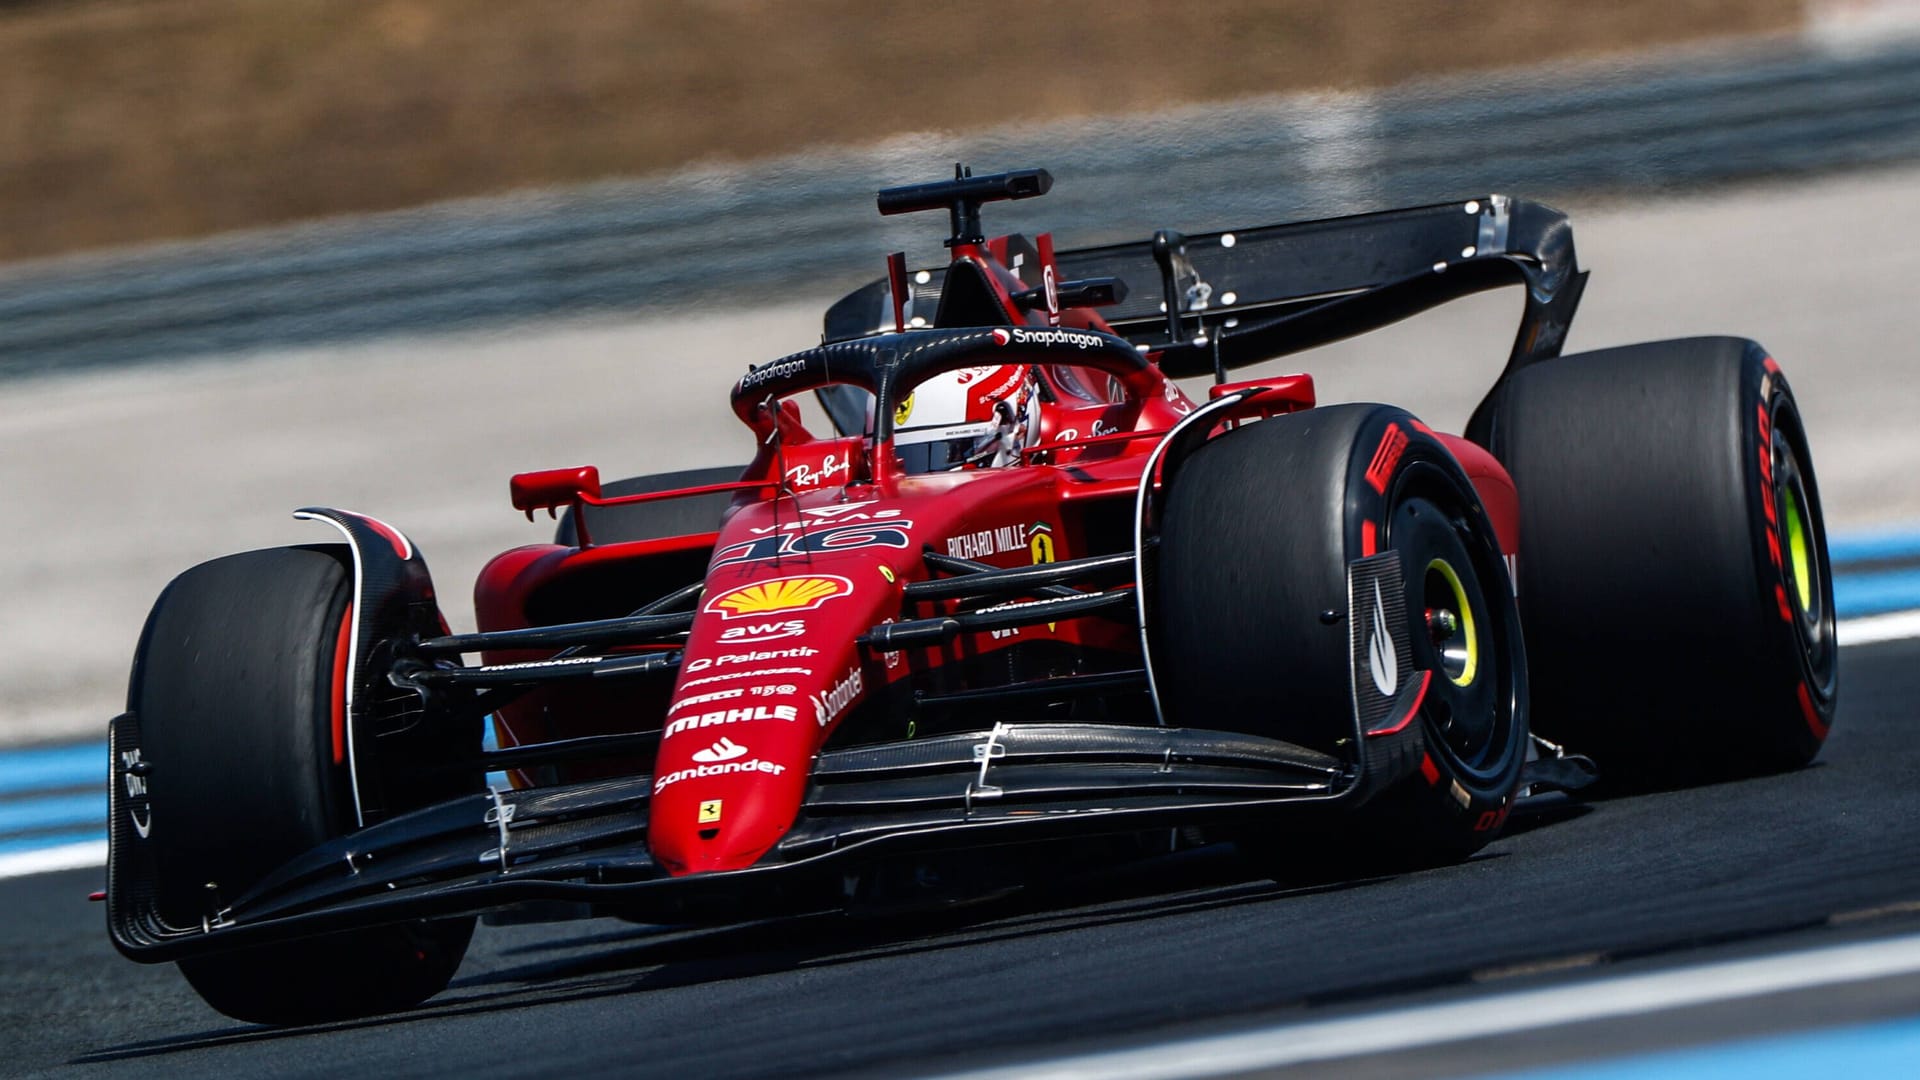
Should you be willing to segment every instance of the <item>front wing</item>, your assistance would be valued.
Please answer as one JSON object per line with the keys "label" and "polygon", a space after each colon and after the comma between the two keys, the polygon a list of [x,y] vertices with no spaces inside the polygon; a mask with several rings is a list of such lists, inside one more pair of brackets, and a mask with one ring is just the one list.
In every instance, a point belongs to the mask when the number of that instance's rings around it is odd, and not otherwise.
{"label": "front wing", "polygon": [[[815,759],[800,812],[780,842],[749,869],[676,876],[652,857],[646,842],[654,779],[646,775],[465,796],[380,820],[298,856],[238,896],[184,924],[158,908],[156,855],[148,833],[168,825],[154,819],[148,784],[161,781],[142,757],[139,715],[124,713],[109,726],[113,765],[107,898],[110,931],[121,952],[137,960],[153,961],[388,922],[470,913],[526,901],[585,901],[653,922],[702,921],[821,908],[843,898],[847,875],[900,856],[1194,825],[1257,825],[1276,816],[1343,812],[1417,771],[1426,753],[1424,726],[1414,722],[1428,683],[1424,672],[1387,686],[1363,675],[1375,642],[1349,619],[1354,754],[1338,757],[1273,738],[1207,729],[1099,724],[996,724],[987,730],[822,751]],[[1349,589],[1355,597],[1376,583],[1397,603],[1401,590],[1397,555],[1385,553],[1350,564]],[[1394,656],[1409,656],[1405,618],[1389,618]]]}
{"label": "front wing", "polygon": [[525,901],[573,901],[607,905],[649,921],[667,922],[793,910],[801,898],[831,895],[848,871],[899,855],[1201,824],[1256,822],[1280,812],[1345,809],[1416,770],[1425,748],[1420,724],[1365,741],[1365,760],[1357,765],[1278,740],[1207,730],[1072,724],[997,725],[986,731],[823,752],[801,813],[787,836],[753,868],[675,877],[649,855],[645,842],[652,777],[639,776],[549,788],[489,791],[399,815],[329,842],[291,861],[224,908],[184,926],[157,910],[153,854],[134,822],[160,827],[124,778],[139,755],[139,717],[123,713],[110,726],[115,769],[110,826],[109,923],[116,946],[129,957],[148,962],[382,923],[469,913]]}

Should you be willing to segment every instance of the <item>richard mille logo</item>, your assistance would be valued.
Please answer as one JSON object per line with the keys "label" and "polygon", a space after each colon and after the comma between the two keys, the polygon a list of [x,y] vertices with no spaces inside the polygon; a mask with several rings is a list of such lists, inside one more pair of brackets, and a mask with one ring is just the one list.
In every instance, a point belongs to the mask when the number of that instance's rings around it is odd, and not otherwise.
{"label": "richard mille logo", "polygon": [[1369,635],[1368,650],[1369,669],[1374,684],[1384,697],[1392,697],[1398,685],[1397,654],[1392,639],[1387,630],[1383,599],[1378,579],[1374,583],[1374,598],[1372,628]]}

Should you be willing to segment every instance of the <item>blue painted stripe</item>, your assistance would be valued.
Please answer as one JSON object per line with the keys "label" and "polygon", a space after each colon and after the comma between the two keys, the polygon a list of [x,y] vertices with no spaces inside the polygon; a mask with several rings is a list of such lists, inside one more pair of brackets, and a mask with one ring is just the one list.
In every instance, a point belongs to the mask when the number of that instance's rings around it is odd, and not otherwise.
{"label": "blue painted stripe", "polygon": [[1718,1046],[1629,1057],[1597,1063],[1503,1075],[1503,1080],[1801,1080],[1807,1077],[1894,1077],[1915,1075],[1920,1068],[1920,1020],[1906,1019],[1893,1022],[1828,1029],[1808,1034],[1733,1042]]}
{"label": "blue painted stripe", "polygon": [[92,828],[70,830],[21,838],[0,839],[0,855],[40,850],[85,842],[104,842],[107,838],[106,828],[103,820]]}
{"label": "blue painted stripe", "polygon": [[1920,526],[1910,525],[1892,529],[1880,529],[1828,536],[1828,551],[1830,560],[1838,570],[1847,562],[1908,558],[1920,558]]}
{"label": "blue painted stripe", "polygon": [[[499,749],[494,716],[490,714],[485,718],[483,742],[483,750],[492,751]],[[505,772],[496,771],[487,773],[485,780],[486,784],[498,790],[505,791],[511,787],[510,779]]]}
{"label": "blue painted stripe", "polygon": [[1835,611],[1840,618],[1844,619],[1920,608],[1920,567],[1915,569],[1856,574],[1836,574],[1834,583]]}
{"label": "blue painted stripe", "polygon": [[91,741],[82,744],[0,752],[0,795],[91,785],[104,785],[109,777],[108,747],[106,741]]}
{"label": "blue painted stripe", "polygon": [[0,803],[0,835],[23,830],[104,823],[108,810],[107,796],[103,785],[97,790],[85,793],[38,797]]}

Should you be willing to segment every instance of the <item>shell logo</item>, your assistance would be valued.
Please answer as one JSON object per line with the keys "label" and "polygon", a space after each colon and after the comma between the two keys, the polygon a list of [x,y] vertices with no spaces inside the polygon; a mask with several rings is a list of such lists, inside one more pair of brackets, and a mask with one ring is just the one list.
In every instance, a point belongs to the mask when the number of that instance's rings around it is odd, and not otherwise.
{"label": "shell logo", "polygon": [[737,587],[720,594],[707,602],[702,610],[730,619],[784,612],[812,610],[821,606],[827,600],[850,594],[854,589],[847,578],[835,575],[808,575],[768,580]]}

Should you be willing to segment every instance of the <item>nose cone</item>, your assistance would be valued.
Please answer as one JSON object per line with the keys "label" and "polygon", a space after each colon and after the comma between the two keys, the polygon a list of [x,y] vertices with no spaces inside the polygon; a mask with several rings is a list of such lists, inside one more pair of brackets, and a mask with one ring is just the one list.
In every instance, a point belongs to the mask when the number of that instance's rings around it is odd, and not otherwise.
{"label": "nose cone", "polygon": [[804,792],[809,754],[796,748],[807,732],[784,730],[799,723],[783,718],[798,711],[789,706],[759,706],[750,711],[766,715],[748,722],[760,733],[683,738],[683,745],[700,747],[687,753],[685,762],[663,763],[656,776],[649,826],[654,857],[673,874],[738,869],[752,865],[772,847],[790,827]]}
{"label": "nose cone", "polygon": [[706,590],[689,634],[656,761],[648,838],[654,857],[673,874],[746,868],[762,858],[792,828],[808,788],[812,762],[837,723],[859,706],[881,672],[867,672],[856,639],[877,623],[899,614],[909,569],[921,569],[919,551],[948,528],[950,513],[931,515],[875,497],[854,501],[839,492],[817,491],[741,508],[724,522],[706,577]]}
{"label": "nose cone", "polygon": [[654,857],[673,874],[745,868],[760,859],[791,828],[806,792],[812,761],[834,724],[862,699],[869,684],[853,639],[876,619],[872,606],[898,606],[891,582],[874,570],[862,590],[845,576],[821,574],[766,578],[711,592],[689,636],[675,693],[666,715],[654,775],[648,837]]}

